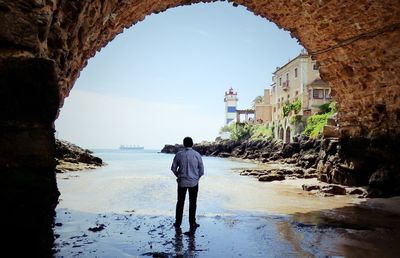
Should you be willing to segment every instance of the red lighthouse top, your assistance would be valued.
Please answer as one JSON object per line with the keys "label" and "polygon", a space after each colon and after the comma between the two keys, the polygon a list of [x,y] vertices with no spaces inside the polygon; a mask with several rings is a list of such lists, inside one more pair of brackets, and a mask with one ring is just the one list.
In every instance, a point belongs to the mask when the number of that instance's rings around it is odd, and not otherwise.
{"label": "red lighthouse top", "polygon": [[234,92],[232,87],[231,86],[227,92],[225,92],[225,95],[237,95],[237,92]]}

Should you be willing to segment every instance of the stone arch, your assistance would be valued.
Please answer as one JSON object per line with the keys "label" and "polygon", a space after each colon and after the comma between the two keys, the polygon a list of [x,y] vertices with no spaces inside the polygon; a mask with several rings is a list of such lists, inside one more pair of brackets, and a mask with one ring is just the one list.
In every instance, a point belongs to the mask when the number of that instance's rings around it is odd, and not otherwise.
{"label": "stone arch", "polygon": [[[338,118],[343,135],[373,137],[385,134],[397,135],[400,129],[398,116],[400,112],[398,95],[399,76],[397,72],[400,67],[397,57],[398,52],[390,50],[396,48],[399,41],[400,8],[396,0],[373,1],[369,0],[359,1],[355,4],[340,0],[326,2],[322,1],[284,2],[277,0],[262,2],[254,0],[233,0],[233,6],[243,5],[250,11],[275,23],[280,27],[290,32],[292,36],[298,39],[318,63],[323,79],[329,81],[332,87],[332,95],[338,102],[340,112]],[[68,95],[81,70],[86,66],[87,60],[126,28],[140,22],[148,15],[179,6],[209,1],[190,0],[186,1],[176,0],[158,1],[154,0],[140,1],[50,1],[32,2],[30,10],[26,8],[23,0],[5,4],[1,16],[1,40],[6,43],[8,57],[25,57],[51,60],[55,75],[60,97],[60,106]],[[386,110],[382,115],[381,109]],[[18,16],[26,19],[17,19]]]}
{"label": "stone arch", "polygon": [[289,125],[286,129],[285,134],[285,143],[290,143],[291,141],[291,130]]}
{"label": "stone arch", "polygon": [[[4,209],[8,210],[9,217],[5,218],[12,229],[2,228],[9,240],[18,243],[20,235],[33,240],[26,248],[31,256],[51,257],[52,230],[51,225],[58,196],[54,170],[54,134],[53,123],[62,104],[82,70],[92,56],[126,28],[140,22],[148,15],[166,10],[173,7],[208,1],[188,0],[102,1],[98,0],[38,1],[15,0],[2,2],[0,9],[0,86],[1,90],[0,101],[0,168],[2,172],[2,182],[9,187],[2,189],[2,196],[15,196],[3,203]],[[368,140],[388,137],[391,148],[384,151],[396,153],[392,139],[398,139],[400,134],[400,72],[399,50],[400,34],[400,6],[397,0],[362,0],[355,2],[340,0],[327,1],[233,0],[233,6],[243,5],[250,11],[273,22],[296,37],[318,63],[322,78],[328,81],[332,88],[331,96],[338,101],[338,119],[341,137],[350,136]],[[12,244],[4,243],[12,251],[17,250]],[[30,214],[30,220],[26,221],[24,214]],[[31,181],[17,179],[32,177]]]}

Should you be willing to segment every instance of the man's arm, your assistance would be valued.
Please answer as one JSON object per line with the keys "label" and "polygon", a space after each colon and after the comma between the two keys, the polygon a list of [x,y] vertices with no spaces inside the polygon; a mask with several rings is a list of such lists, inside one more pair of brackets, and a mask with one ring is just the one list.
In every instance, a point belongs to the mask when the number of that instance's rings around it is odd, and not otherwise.
{"label": "man's arm", "polygon": [[202,158],[199,153],[198,157],[198,161],[199,177],[200,177],[204,175],[204,167],[203,163]]}
{"label": "man's arm", "polygon": [[179,168],[178,162],[178,158],[177,156],[179,155],[175,155],[174,160],[173,158],[173,162],[171,166],[171,170],[174,174],[177,178],[178,176],[178,166]]}

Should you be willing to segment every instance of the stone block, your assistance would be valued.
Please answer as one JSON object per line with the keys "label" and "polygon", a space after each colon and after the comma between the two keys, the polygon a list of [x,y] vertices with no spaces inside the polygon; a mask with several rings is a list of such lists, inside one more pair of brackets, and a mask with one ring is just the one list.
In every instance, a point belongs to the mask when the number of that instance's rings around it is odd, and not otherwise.
{"label": "stone block", "polygon": [[55,63],[49,59],[37,58],[8,58],[0,59],[0,121],[25,121],[30,122],[53,123],[56,117],[60,103],[59,98],[58,83],[55,70]]}
{"label": "stone block", "polygon": [[325,125],[323,128],[323,136],[326,138],[338,138],[340,136],[340,132],[338,128],[338,127],[330,125]]}

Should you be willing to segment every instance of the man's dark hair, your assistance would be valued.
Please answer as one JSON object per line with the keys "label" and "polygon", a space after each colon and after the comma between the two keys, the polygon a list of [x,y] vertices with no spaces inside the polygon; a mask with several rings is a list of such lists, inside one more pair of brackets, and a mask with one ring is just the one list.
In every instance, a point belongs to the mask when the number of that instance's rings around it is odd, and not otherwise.
{"label": "man's dark hair", "polygon": [[193,145],[193,141],[191,137],[186,137],[183,139],[183,143],[184,147],[192,147]]}

